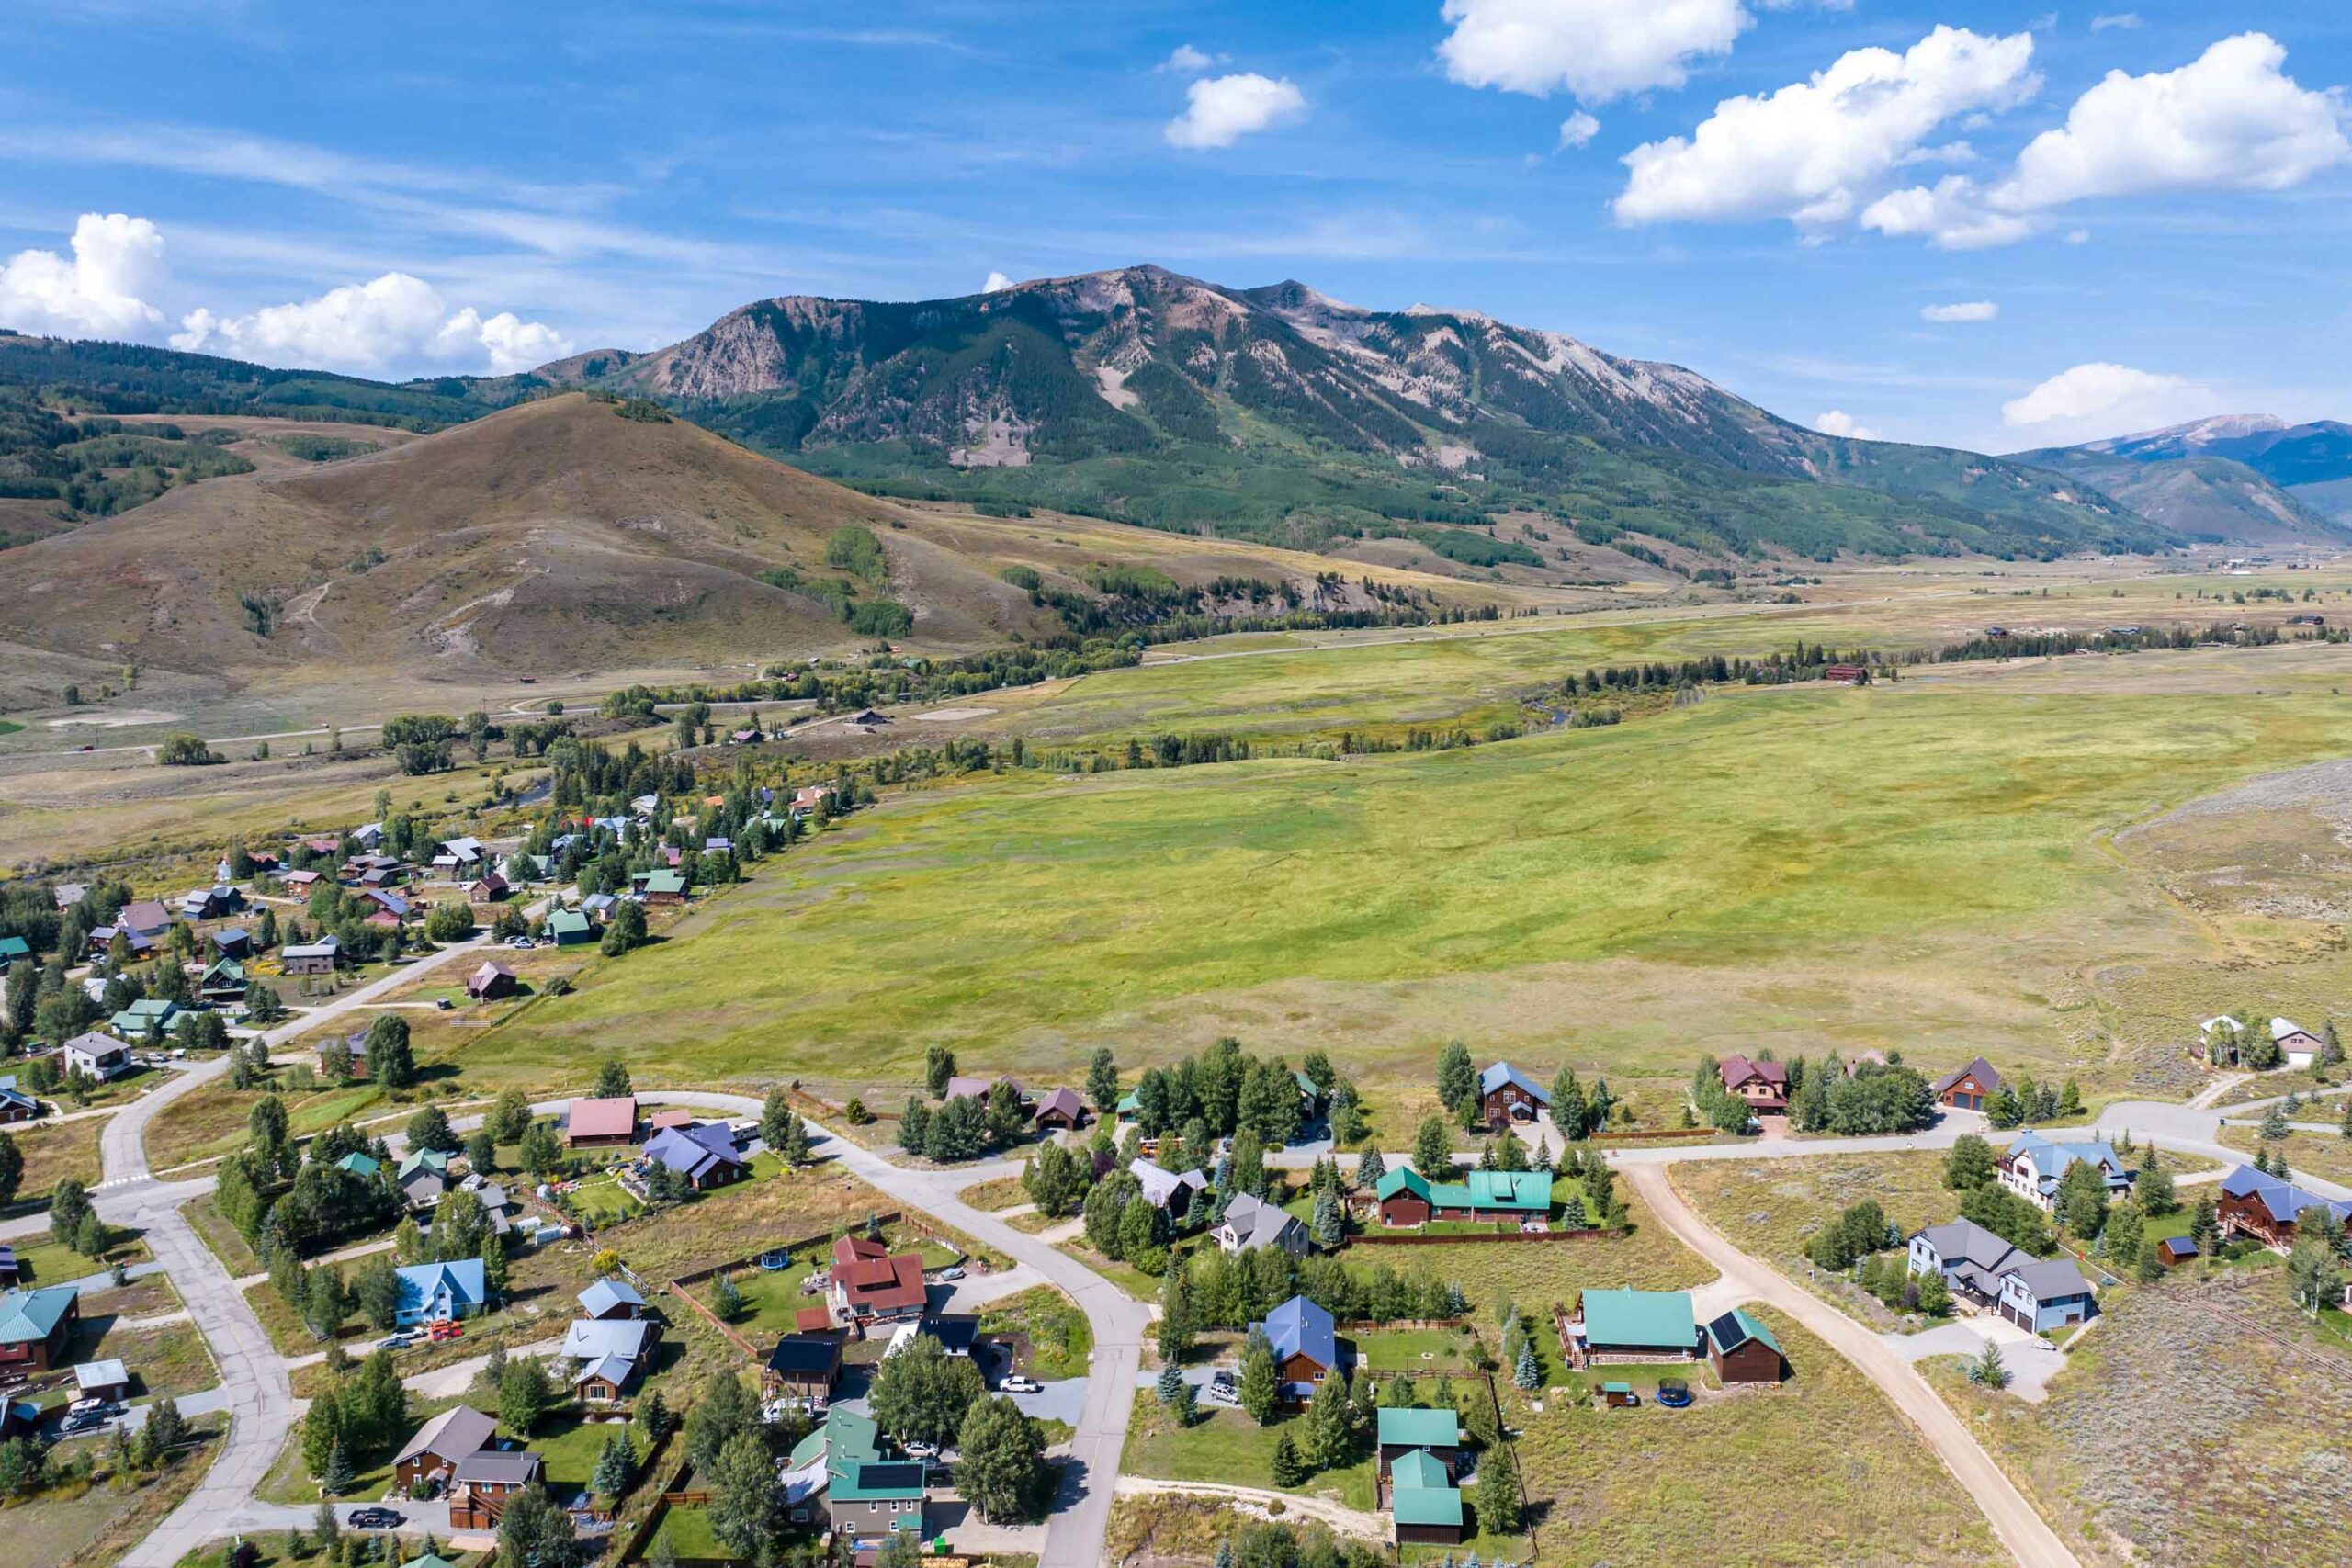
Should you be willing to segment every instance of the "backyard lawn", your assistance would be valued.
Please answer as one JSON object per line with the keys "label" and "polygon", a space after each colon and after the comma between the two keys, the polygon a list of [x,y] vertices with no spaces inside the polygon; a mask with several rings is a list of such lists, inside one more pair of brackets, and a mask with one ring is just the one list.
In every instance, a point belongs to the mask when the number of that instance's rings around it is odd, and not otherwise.
{"label": "backyard lawn", "polygon": [[1478,1347],[1477,1336],[1466,1328],[1439,1328],[1431,1329],[1394,1329],[1354,1333],[1349,1336],[1358,1356],[1377,1373],[1403,1372],[1423,1374],[1441,1371],[1460,1372],[1472,1368]]}
{"label": "backyard lawn", "polygon": [[96,1260],[44,1237],[35,1242],[13,1244],[24,1281],[28,1284],[59,1284],[106,1272],[116,1261],[128,1265],[150,1260],[153,1255],[137,1232],[113,1228],[114,1241]]}
{"label": "backyard lawn", "polygon": [[[1275,1443],[1287,1429],[1297,1445],[1303,1439],[1303,1417],[1294,1414],[1262,1427],[1242,1411],[1204,1406],[1192,1427],[1181,1427],[1150,1391],[1139,1391],[1120,1467],[1123,1473],[1172,1480],[1216,1483],[1271,1489],[1270,1470]],[[1328,1497],[1367,1513],[1374,1508],[1374,1465],[1367,1457],[1343,1469],[1311,1475],[1296,1492]]]}

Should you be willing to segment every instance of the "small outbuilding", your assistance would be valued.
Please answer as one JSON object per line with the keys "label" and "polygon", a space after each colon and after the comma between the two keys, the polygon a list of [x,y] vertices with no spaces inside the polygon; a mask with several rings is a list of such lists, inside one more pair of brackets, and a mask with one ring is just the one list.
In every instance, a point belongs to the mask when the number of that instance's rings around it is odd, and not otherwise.
{"label": "small outbuilding", "polygon": [[1708,1322],[1705,1331],[1708,1354],[1719,1381],[1727,1385],[1736,1383],[1780,1383],[1789,1375],[1786,1360],[1769,1327],[1744,1309],[1736,1308]]}

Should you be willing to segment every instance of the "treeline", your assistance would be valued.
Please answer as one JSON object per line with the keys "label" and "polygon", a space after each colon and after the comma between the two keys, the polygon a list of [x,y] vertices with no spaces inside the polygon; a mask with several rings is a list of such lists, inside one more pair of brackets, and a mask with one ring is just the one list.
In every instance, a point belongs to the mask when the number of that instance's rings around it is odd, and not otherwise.
{"label": "treeline", "polygon": [[[1928,1077],[1902,1063],[1900,1052],[1891,1053],[1884,1062],[1862,1058],[1848,1066],[1834,1051],[1815,1065],[1800,1055],[1782,1065],[1786,1073],[1786,1113],[1792,1127],[1802,1132],[1827,1132],[1845,1136],[1911,1133],[1928,1126],[1934,1118],[1934,1099]],[[1744,1133],[1752,1113],[1747,1102],[1725,1088],[1716,1058],[1701,1056],[1690,1079],[1690,1098],[1699,1116],[1723,1133]],[[1773,1054],[1766,1049],[1754,1059],[1773,1063]]]}

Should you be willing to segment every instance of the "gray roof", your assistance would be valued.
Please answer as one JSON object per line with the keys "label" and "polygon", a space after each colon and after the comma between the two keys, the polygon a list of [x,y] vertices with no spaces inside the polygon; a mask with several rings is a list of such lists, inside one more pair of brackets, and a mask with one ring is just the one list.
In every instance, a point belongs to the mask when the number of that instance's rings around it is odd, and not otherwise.
{"label": "gray roof", "polygon": [[2033,1261],[2006,1271],[2006,1277],[2014,1277],[2036,1302],[2045,1302],[2077,1295],[2088,1295],[2092,1288],[2072,1260],[2061,1258]]}
{"label": "gray roof", "polygon": [[1236,1194],[1227,1206],[1223,1224],[1233,1230],[1237,1251],[1246,1251],[1277,1244],[1287,1229],[1300,1226],[1296,1217],[1246,1192]]}
{"label": "gray roof", "polygon": [[593,1320],[574,1320],[567,1329],[560,1354],[574,1360],[592,1361],[614,1357],[631,1361],[641,1359],[650,1348],[655,1325],[643,1319]]}
{"label": "gray roof", "polygon": [[1198,1170],[1172,1173],[1148,1160],[1139,1157],[1130,1163],[1129,1169],[1140,1185],[1143,1196],[1156,1207],[1165,1208],[1178,1190],[1188,1188],[1195,1191],[1204,1190],[1206,1179]]}
{"label": "gray roof", "polygon": [[453,1480],[461,1484],[502,1484],[523,1485],[539,1479],[544,1472],[544,1460],[538,1453],[521,1450],[482,1450],[465,1457],[456,1464]]}
{"label": "gray roof", "polygon": [[458,1405],[438,1415],[420,1427],[395,1460],[401,1463],[427,1451],[452,1463],[480,1450],[493,1436],[497,1424],[492,1416],[466,1405]]}

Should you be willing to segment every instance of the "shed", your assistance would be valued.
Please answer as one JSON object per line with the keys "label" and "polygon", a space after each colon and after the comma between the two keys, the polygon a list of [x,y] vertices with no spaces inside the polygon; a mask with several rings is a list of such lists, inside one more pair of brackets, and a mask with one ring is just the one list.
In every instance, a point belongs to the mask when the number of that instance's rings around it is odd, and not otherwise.
{"label": "shed", "polygon": [[94,1398],[112,1402],[125,1398],[129,1393],[130,1376],[123,1361],[118,1358],[77,1364],[74,1369],[77,1398]]}
{"label": "shed", "polygon": [[1724,1383],[1781,1382],[1789,1373],[1785,1359],[1769,1327],[1744,1309],[1736,1308],[1708,1322],[1705,1332],[1710,1359],[1720,1381]]}

